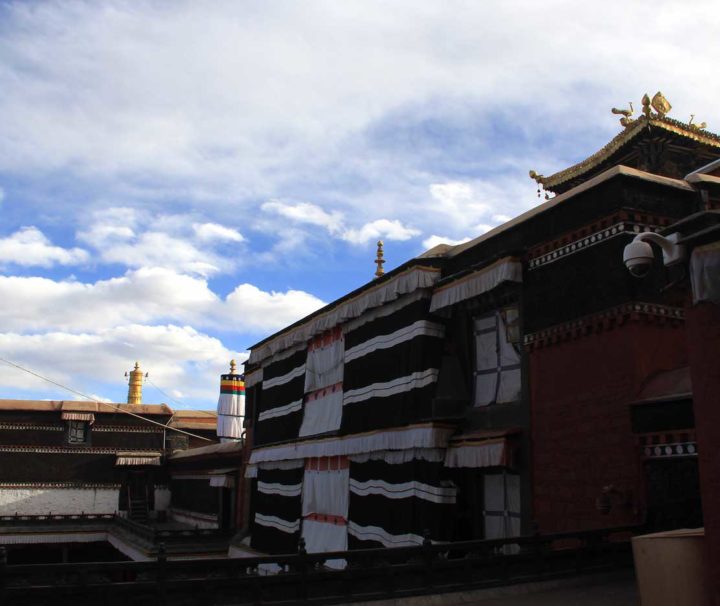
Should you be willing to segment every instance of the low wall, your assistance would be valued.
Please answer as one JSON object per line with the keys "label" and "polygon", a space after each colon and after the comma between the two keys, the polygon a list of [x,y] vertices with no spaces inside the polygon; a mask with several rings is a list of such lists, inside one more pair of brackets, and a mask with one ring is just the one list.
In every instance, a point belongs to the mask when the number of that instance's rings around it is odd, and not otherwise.
{"label": "low wall", "polygon": [[40,488],[10,487],[0,487],[0,515],[12,515],[16,513],[28,515],[46,514],[50,512],[57,514],[105,513],[113,513],[118,510],[119,494],[119,488],[62,488],[44,487]]}

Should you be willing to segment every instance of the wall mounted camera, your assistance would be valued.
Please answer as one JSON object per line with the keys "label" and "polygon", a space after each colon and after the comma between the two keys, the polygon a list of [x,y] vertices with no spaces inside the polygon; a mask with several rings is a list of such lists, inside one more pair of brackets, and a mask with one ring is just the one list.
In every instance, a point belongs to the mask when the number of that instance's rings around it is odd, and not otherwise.
{"label": "wall mounted camera", "polygon": [[623,260],[630,273],[637,278],[645,277],[649,272],[655,259],[651,242],[662,248],[664,266],[670,266],[680,263],[686,259],[686,251],[684,246],[677,243],[681,235],[677,232],[665,237],[653,232],[644,232],[637,235],[632,242],[625,247],[623,254]]}

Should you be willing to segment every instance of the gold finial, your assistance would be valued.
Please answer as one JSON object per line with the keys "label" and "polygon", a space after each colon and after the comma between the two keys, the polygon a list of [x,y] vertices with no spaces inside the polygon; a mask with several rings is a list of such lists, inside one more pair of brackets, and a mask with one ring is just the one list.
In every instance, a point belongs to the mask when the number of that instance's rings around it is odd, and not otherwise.
{"label": "gold finial", "polygon": [[643,97],[642,96],[643,114],[648,118],[650,118],[651,112],[651,108],[650,104],[651,102],[649,96],[645,93]]}
{"label": "gold finial", "polygon": [[611,113],[624,116],[620,120],[621,126],[627,127],[635,121],[630,117],[634,114],[634,110],[632,102],[629,102],[629,110],[615,108],[611,108]]}
{"label": "gold finial", "polygon": [[657,112],[660,118],[663,118],[672,108],[671,104],[664,96],[659,90],[653,97],[651,101],[651,105]]}
{"label": "gold finial", "polygon": [[385,264],[383,249],[383,241],[379,240],[377,243],[377,254],[375,262],[376,266],[377,264],[377,269],[374,275],[379,278],[385,274],[383,267],[384,262]]}
{"label": "gold finial", "polygon": [[[529,176],[538,184],[537,193],[538,198],[542,197],[541,196],[541,187],[545,188],[544,187],[545,177],[533,170],[529,170]],[[549,197],[546,192],[546,199],[550,198]]]}
{"label": "gold finial", "polygon": [[692,130],[698,131],[707,128],[707,123],[703,121],[704,122],[698,123],[694,123],[695,114],[691,114],[690,119],[688,125]]}
{"label": "gold finial", "polygon": [[233,358],[230,362],[230,374],[236,374],[236,362]]}
{"label": "gold finial", "polygon": [[[125,376],[129,378],[128,384],[129,384],[127,400],[127,404],[142,404],[142,397],[143,373],[137,360],[135,363],[134,369],[128,373],[126,371]],[[147,377],[147,373],[143,376]]]}

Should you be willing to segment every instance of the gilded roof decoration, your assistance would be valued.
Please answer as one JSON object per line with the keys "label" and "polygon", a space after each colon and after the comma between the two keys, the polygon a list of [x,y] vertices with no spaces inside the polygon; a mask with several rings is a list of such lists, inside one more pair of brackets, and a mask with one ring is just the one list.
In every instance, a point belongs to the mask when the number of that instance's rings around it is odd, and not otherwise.
{"label": "gilded roof decoration", "polygon": [[651,99],[646,93],[641,100],[642,106],[641,114],[635,119],[633,104],[629,101],[629,109],[612,108],[611,113],[621,116],[620,124],[625,128],[599,151],[577,164],[547,177],[533,170],[529,171],[529,176],[546,189],[551,189],[580,176],[599,165],[641,133],[646,128],[655,127],[716,148],[720,148],[720,136],[705,130],[707,122],[694,123],[695,115],[691,114],[690,121],[686,123],[667,117],[673,106],[659,90]]}

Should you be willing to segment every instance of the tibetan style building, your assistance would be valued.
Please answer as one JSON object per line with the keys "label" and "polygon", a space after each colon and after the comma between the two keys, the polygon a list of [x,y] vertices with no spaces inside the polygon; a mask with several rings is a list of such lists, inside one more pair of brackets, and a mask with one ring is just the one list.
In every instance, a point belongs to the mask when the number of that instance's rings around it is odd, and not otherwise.
{"label": "tibetan style building", "polygon": [[[253,440],[248,476],[253,478],[250,546],[263,553],[295,552],[302,537],[309,552],[420,544],[427,533],[433,541],[491,538],[636,524],[659,529],[702,526],[698,464],[693,382],[685,309],[691,304],[689,272],[705,289],[705,300],[718,298],[718,253],[706,248],[716,240],[720,199],[720,138],[697,125],[680,123],[666,116],[670,106],[661,94],[645,99],[639,118],[621,110],[623,130],[600,151],[572,167],[550,176],[530,175],[553,196],[526,213],[465,244],[435,248],[383,275],[252,347],[246,369],[247,429]],[[641,281],[623,267],[623,247],[643,232],[679,233],[694,250],[691,263],[666,269],[659,259]]]}
{"label": "tibetan style building", "polygon": [[166,476],[160,464],[166,435],[163,426],[172,418],[172,410],[165,405],[134,404],[117,404],[109,405],[93,402],[0,400],[0,446],[2,461],[0,468],[0,514],[9,515],[16,513],[29,515],[48,514],[112,513],[126,510],[130,516],[145,520],[150,512],[166,509],[169,498]]}

